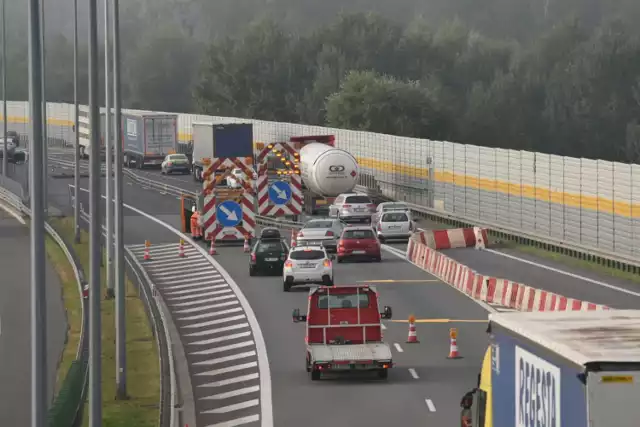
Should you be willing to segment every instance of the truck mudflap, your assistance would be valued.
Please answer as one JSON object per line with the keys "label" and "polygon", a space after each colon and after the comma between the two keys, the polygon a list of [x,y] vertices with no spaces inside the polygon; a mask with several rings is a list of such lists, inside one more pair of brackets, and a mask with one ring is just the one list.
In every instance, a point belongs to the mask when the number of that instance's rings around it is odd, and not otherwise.
{"label": "truck mudflap", "polygon": [[383,343],[372,343],[370,344],[338,345],[313,345],[309,346],[310,362],[316,365],[326,365],[326,369],[334,369],[338,370],[349,369],[374,369],[387,368],[392,366],[392,354],[389,346]]}

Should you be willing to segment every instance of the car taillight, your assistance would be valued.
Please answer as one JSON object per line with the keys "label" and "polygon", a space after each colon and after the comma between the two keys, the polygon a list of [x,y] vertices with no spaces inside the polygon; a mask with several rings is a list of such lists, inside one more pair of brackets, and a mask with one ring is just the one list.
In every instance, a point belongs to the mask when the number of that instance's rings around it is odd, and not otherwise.
{"label": "car taillight", "polygon": [[328,267],[327,268],[331,267],[331,261],[327,259],[325,259],[323,263],[324,267]]}
{"label": "car taillight", "polygon": [[172,162],[167,162],[167,166],[172,166]]}
{"label": "car taillight", "polygon": [[284,264],[284,265],[286,268],[290,268],[294,265],[293,264],[292,262],[288,260],[288,262],[287,260]]}
{"label": "car taillight", "polygon": [[352,206],[348,204],[346,204],[342,206],[344,207],[342,208],[349,208]]}
{"label": "car taillight", "polygon": [[381,224],[377,224],[377,229],[378,231],[382,231],[382,229]]}
{"label": "car taillight", "polygon": [[374,204],[368,204],[367,207],[370,208],[374,208],[377,206]]}
{"label": "car taillight", "polygon": [[334,235],[333,231],[330,230],[326,232],[326,236],[328,237],[330,236],[334,236]]}
{"label": "car taillight", "polygon": [[297,233],[297,238],[304,237],[303,233],[301,232],[303,231],[301,231]]}
{"label": "car taillight", "polygon": [[256,262],[256,254],[252,253],[251,256],[251,260],[252,262]]}

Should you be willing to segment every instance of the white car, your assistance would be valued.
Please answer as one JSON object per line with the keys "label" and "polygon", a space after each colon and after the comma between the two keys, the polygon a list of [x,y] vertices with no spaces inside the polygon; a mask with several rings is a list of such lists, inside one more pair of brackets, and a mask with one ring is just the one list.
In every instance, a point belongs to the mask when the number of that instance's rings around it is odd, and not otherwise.
{"label": "white car", "polygon": [[403,202],[399,202],[394,201],[390,202],[385,202],[381,203],[376,207],[376,211],[372,217],[372,222],[377,222],[380,218],[384,212],[391,211],[405,211],[410,213],[409,206]]}
{"label": "white car", "polygon": [[387,211],[382,213],[375,226],[378,239],[382,242],[389,240],[401,239],[402,240],[408,239],[411,235],[415,228],[414,224],[408,211],[398,210],[400,211]]}
{"label": "white car", "polygon": [[329,251],[335,253],[337,250],[337,242],[343,230],[343,225],[339,220],[332,218],[326,219],[313,219],[308,221],[298,233],[296,239],[296,244],[299,246],[322,246]]}
{"label": "white car", "polygon": [[288,257],[284,264],[283,273],[283,290],[288,293],[292,287],[297,285],[316,284],[321,284],[327,286],[333,286],[334,281],[333,262],[334,257],[328,255],[325,249],[321,246],[306,246],[293,248],[289,252]]}

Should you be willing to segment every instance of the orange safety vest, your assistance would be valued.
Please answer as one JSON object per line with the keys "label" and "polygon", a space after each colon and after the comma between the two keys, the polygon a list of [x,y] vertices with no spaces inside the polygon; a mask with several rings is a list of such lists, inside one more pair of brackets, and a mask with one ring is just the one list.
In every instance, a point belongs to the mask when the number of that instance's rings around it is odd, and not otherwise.
{"label": "orange safety vest", "polygon": [[191,216],[190,220],[190,224],[191,232],[192,237],[200,237],[202,234],[201,229],[199,223],[199,214],[197,211]]}

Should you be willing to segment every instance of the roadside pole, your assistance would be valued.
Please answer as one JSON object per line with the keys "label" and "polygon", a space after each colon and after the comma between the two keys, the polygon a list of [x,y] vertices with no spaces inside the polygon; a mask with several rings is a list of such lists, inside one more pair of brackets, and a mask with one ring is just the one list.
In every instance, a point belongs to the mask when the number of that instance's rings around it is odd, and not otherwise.
{"label": "roadside pole", "polygon": [[78,63],[78,0],[73,0],[73,7],[74,34],[73,49],[74,76],[73,80],[74,90],[74,149],[75,153],[74,174],[74,190],[75,194],[74,203],[74,216],[75,234],[74,239],[76,243],[80,243],[80,220],[80,204],[79,200],[80,188],[80,169],[79,124],[79,114],[78,110],[79,106],[78,97],[78,72],[79,68]]}
{"label": "roadside pole", "polygon": [[[45,0],[40,0],[40,29],[41,35],[40,50],[42,69],[41,77],[42,95],[42,100],[41,107],[43,111],[42,136],[43,154],[41,163],[44,173],[44,178],[42,182],[44,197],[44,208],[45,221],[48,216],[48,184],[47,180],[48,174],[47,170],[48,166],[48,133],[47,114],[46,79],[46,52],[45,41],[46,37],[45,30],[45,7],[44,9]],[[34,165],[39,164],[34,162]]]}
{"label": "roadside pole", "polygon": [[110,13],[109,0],[104,0],[105,28],[105,38],[104,42],[105,56],[105,129],[104,129],[106,153],[105,157],[106,167],[106,206],[105,217],[107,235],[106,240],[106,298],[111,300],[114,296],[113,253],[113,181],[112,160],[113,146],[111,137],[112,133],[111,120],[111,82],[110,49],[110,42],[109,35],[111,31],[109,17]]}

